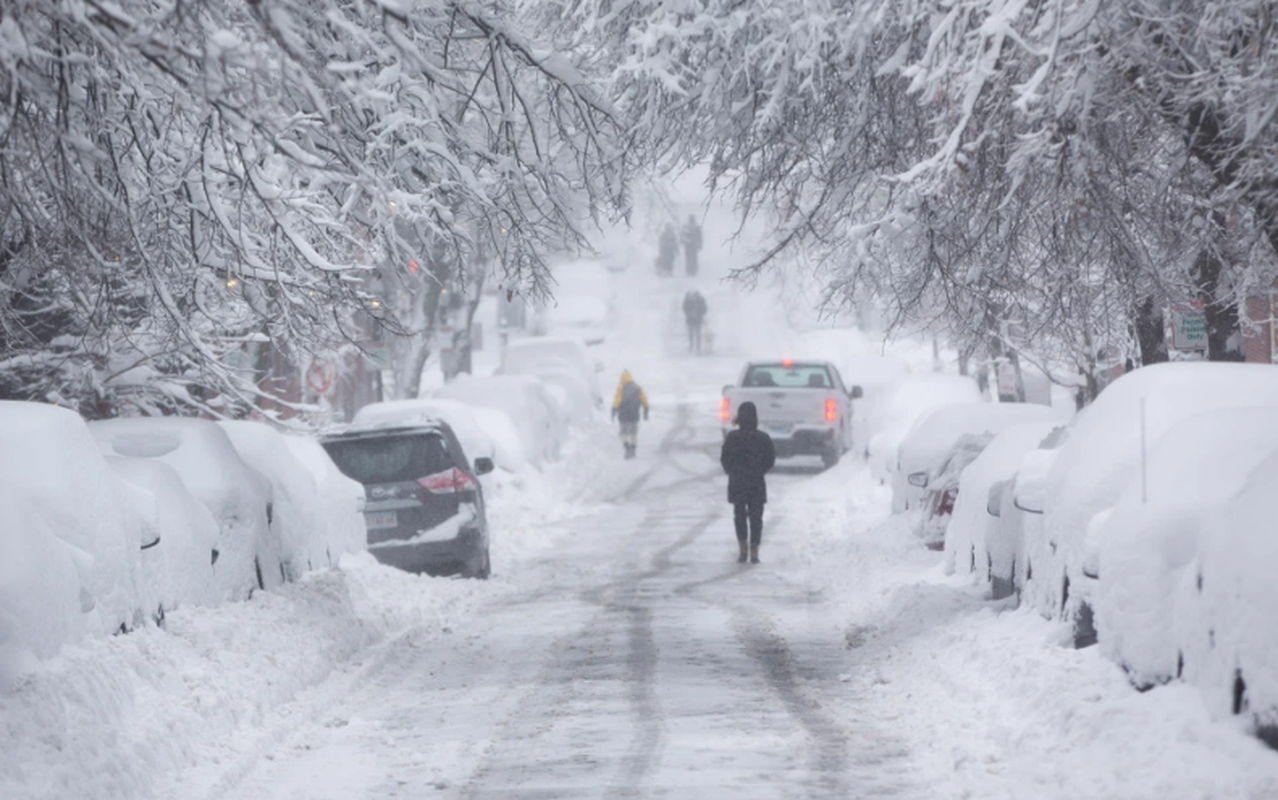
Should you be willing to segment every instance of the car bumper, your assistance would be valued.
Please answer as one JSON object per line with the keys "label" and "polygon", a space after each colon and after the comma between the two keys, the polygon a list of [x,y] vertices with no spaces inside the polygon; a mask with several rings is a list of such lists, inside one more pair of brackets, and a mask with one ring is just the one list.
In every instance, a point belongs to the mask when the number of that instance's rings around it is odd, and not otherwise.
{"label": "car bumper", "polygon": [[369,552],[380,562],[409,572],[436,575],[477,572],[481,567],[487,539],[478,529],[466,528],[459,532],[458,536],[448,540],[397,544],[393,539],[369,547]]}
{"label": "car bumper", "polygon": [[784,458],[799,456],[818,456],[830,451],[834,445],[835,431],[829,428],[796,428],[786,433],[767,431],[772,438],[777,457]]}

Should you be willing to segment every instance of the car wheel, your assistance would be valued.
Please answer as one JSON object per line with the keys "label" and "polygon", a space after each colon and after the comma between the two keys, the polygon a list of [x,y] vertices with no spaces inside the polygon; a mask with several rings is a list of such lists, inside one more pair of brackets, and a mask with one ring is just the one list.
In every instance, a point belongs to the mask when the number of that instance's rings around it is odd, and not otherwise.
{"label": "car wheel", "polygon": [[827,469],[836,465],[840,461],[841,454],[837,448],[835,448],[824,451],[821,456],[824,465]]}
{"label": "car wheel", "polygon": [[481,554],[480,563],[478,567],[472,570],[468,570],[464,577],[482,580],[486,580],[490,577],[491,571],[491,564],[488,547],[485,547]]}

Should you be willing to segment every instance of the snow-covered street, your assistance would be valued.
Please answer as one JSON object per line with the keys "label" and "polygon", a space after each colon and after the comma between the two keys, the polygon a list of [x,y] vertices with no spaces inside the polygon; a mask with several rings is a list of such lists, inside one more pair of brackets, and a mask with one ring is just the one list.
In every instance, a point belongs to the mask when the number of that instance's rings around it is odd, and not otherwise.
{"label": "snow-covered street", "polygon": [[1196,692],[1179,685],[1141,694],[1096,649],[1072,650],[1066,626],[982,597],[966,580],[944,575],[942,554],[924,549],[889,512],[891,494],[856,457],[823,471],[819,459],[784,461],[771,475],[761,565],[738,564],[719,451],[718,392],[748,355],[788,352],[873,357],[878,346],[851,330],[797,328],[768,289],[752,294],[703,278],[715,330],[715,354],[688,357],[672,310],[688,283],[628,273],[618,278],[618,306],[605,376],[629,368],[646,387],[654,409],[634,460],[622,460],[614,429],[602,416],[585,425],[560,461],[538,474],[504,477],[491,494],[494,576],[487,582],[408,576],[361,556],[245,603],[177,610],[166,627],[74,646],[0,702],[6,740],[0,759],[0,794],[7,798],[92,797],[224,798],[543,797],[1056,797],[1205,798],[1278,796],[1278,758],[1235,724],[1211,720]]}

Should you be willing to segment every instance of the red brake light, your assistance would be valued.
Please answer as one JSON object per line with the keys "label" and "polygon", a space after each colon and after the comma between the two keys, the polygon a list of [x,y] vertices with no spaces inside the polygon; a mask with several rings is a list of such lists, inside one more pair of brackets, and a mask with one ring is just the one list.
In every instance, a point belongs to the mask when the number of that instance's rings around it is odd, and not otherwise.
{"label": "red brake light", "polygon": [[825,420],[828,422],[832,422],[836,421],[838,412],[836,399],[832,398],[827,398],[825,402]]}
{"label": "red brake light", "polygon": [[731,410],[729,397],[722,397],[721,402],[720,415],[721,421],[725,423],[730,422],[731,418]]}
{"label": "red brake light", "polygon": [[436,494],[447,494],[462,491],[474,490],[478,484],[474,477],[455,468],[420,478],[415,481],[429,492]]}
{"label": "red brake light", "polygon": [[794,363],[793,359],[787,358],[783,359],[781,363],[783,367],[788,368],[792,367]]}

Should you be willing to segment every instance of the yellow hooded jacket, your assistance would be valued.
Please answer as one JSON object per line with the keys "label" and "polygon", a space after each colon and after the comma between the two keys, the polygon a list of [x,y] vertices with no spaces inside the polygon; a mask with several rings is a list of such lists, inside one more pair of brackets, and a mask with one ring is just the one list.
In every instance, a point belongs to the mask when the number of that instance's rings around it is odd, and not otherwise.
{"label": "yellow hooded jacket", "polygon": [[[623,401],[627,393],[627,384],[633,384],[638,391],[639,406],[646,410],[650,406],[643,388],[635,382],[629,370],[623,372],[616,390],[612,407],[613,412],[625,421],[637,421],[639,413],[639,407],[632,409],[622,409]],[[634,419],[625,419],[632,414]]]}

